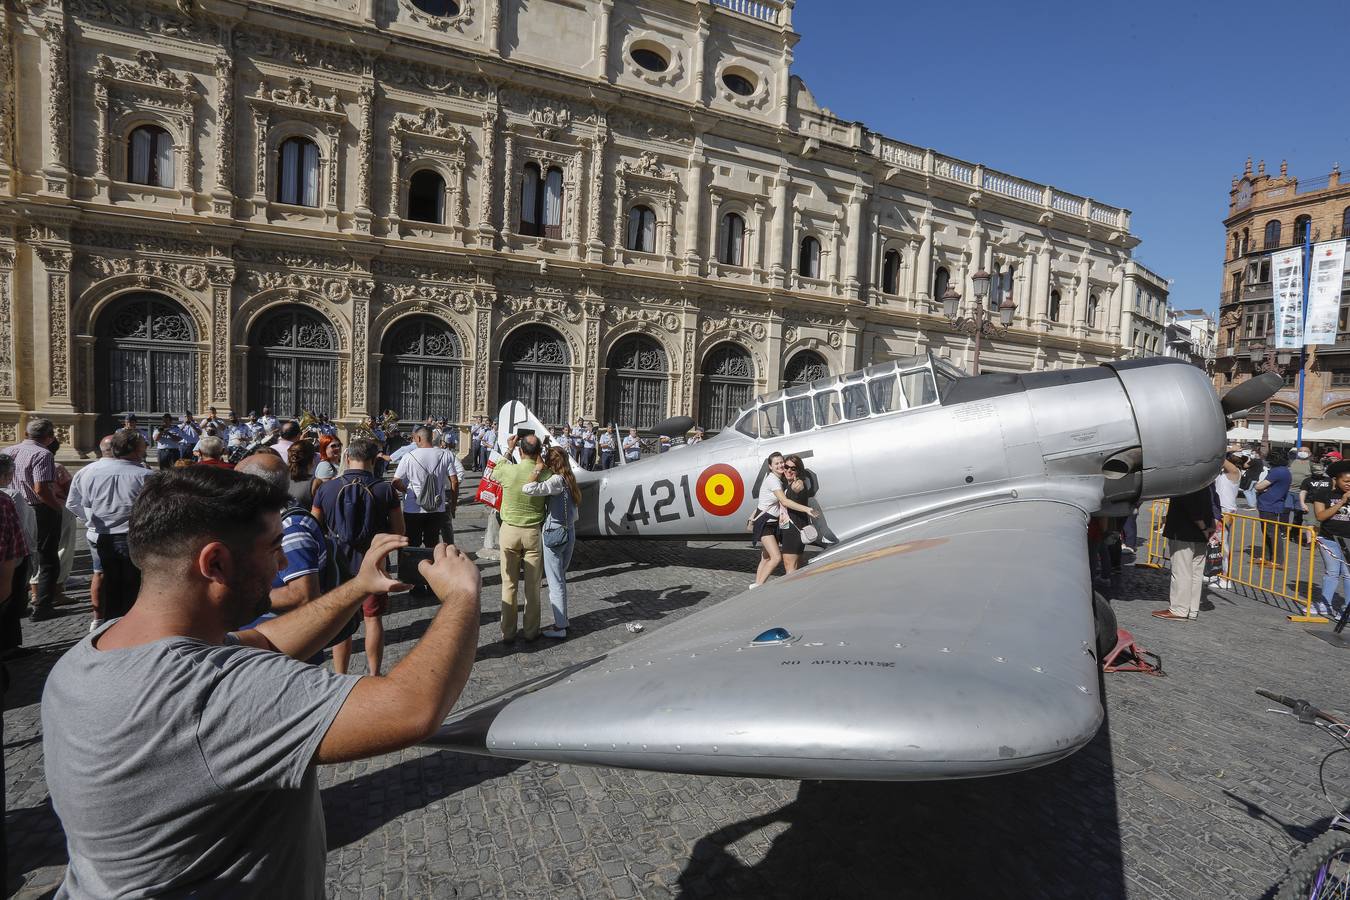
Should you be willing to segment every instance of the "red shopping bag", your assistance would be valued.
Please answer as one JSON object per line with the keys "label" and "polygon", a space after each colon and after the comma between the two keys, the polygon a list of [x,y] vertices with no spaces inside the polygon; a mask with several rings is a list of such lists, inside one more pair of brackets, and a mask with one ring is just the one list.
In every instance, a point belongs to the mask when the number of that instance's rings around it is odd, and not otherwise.
{"label": "red shopping bag", "polygon": [[476,495],[477,502],[490,506],[493,510],[500,510],[502,499],[502,487],[500,483],[484,477],[480,481]]}

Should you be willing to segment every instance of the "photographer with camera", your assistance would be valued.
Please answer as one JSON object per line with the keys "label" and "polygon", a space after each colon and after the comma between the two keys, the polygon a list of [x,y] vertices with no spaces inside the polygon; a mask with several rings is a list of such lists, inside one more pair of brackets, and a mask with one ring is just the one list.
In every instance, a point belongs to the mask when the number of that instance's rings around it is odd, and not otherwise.
{"label": "photographer with camera", "polygon": [[323,898],[327,838],[315,766],[366,758],[411,746],[433,734],[462,690],[474,660],[478,628],[480,579],[473,563],[452,547],[441,546],[421,568],[442,606],[413,650],[386,677],[346,677],[303,663],[336,634],[366,596],[401,588],[384,570],[384,557],[406,543],[402,536],[376,535],[357,575],[346,585],[248,632],[232,632],[268,608],[270,584],[284,563],[280,512],[288,495],[261,479],[213,467],[195,466],[150,477],[134,506],[130,530],[132,557],[143,573],[141,592],[130,612],[89,635],[58,660],[47,682],[41,710],[46,779],[67,839],[70,860],[61,892],[65,896],[212,895]]}

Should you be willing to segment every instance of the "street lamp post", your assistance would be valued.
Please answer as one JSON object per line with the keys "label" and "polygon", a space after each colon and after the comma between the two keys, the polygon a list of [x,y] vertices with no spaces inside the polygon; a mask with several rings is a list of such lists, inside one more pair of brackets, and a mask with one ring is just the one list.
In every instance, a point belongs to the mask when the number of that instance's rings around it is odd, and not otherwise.
{"label": "street lamp post", "polygon": [[985,303],[990,287],[991,277],[989,273],[981,269],[971,277],[976,300],[974,316],[960,316],[961,296],[950,283],[941,299],[944,314],[957,331],[973,336],[974,344],[972,374],[979,375],[982,338],[1006,334],[1011,325],[1016,305],[1006,294],[998,308],[997,322]]}
{"label": "street lamp post", "polygon": [[[1287,350],[1280,350],[1274,353],[1269,352],[1263,344],[1252,344],[1249,350],[1249,354],[1254,376],[1272,371],[1283,376],[1291,358],[1291,353]],[[1261,447],[1262,457],[1268,455],[1270,444],[1269,437],[1271,401],[1268,397],[1264,404],[1263,429]]]}

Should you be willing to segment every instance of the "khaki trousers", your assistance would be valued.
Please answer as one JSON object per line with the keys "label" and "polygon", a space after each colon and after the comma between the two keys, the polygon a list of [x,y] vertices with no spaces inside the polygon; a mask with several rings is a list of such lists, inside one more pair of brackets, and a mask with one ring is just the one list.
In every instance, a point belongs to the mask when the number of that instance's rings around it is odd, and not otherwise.
{"label": "khaki trousers", "polygon": [[498,535],[501,558],[502,602],[501,628],[504,640],[510,641],[516,637],[519,581],[522,564],[524,571],[524,592],[525,596],[524,635],[527,640],[535,640],[540,634],[540,588],[543,569],[540,526],[522,527],[502,523]]}
{"label": "khaki trousers", "polygon": [[1174,616],[1194,619],[1198,617],[1203,589],[1203,574],[1207,544],[1203,542],[1187,542],[1169,539],[1169,547],[1171,551],[1170,611]]}

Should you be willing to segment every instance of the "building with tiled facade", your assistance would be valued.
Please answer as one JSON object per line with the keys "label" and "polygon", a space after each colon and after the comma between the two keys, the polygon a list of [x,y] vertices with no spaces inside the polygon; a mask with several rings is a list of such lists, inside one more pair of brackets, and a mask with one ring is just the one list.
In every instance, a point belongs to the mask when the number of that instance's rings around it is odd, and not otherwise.
{"label": "building with tiled facade", "polygon": [[10,440],[27,415],[51,416],[67,446],[89,449],[116,413],[271,407],[276,413],[325,412],[346,423],[391,407],[408,420],[435,413],[462,422],[516,397],[552,421],[602,418],[643,425],[682,412],[715,429],[752,394],[929,348],[962,366],[972,348],[932,303],[951,283],[972,303],[971,275],[983,266],[1018,304],[1012,332],[985,344],[986,369],[1023,370],[1076,366],[1131,353],[1140,285],[1165,298],[1165,283],[1134,263],[1129,211],[890,139],[830,114],[793,74],[792,0],[316,0],[133,2],[126,0],[15,0],[0,7],[0,440]]}
{"label": "building with tiled facade", "polygon": [[[1304,234],[1310,232],[1312,242],[1350,237],[1350,182],[1342,182],[1338,165],[1327,176],[1302,181],[1289,175],[1287,164],[1281,163],[1278,175],[1269,174],[1262,160],[1254,172],[1249,158],[1243,173],[1233,179],[1225,227],[1226,241],[1214,380],[1221,392],[1252,375],[1252,348],[1273,352],[1273,291],[1270,252],[1304,244]],[[1310,348],[1305,360],[1304,423],[1310,431],[1350,424],[1350,314],[1350,281],[1344,281],[1336,344]],[[1300,355],[1294,350],[1284,368],[1285,387],[1271,402],[1271,422],[1290,425],[1296,420]]]}

